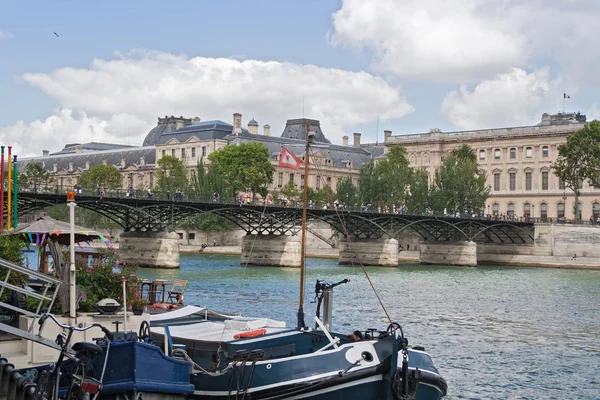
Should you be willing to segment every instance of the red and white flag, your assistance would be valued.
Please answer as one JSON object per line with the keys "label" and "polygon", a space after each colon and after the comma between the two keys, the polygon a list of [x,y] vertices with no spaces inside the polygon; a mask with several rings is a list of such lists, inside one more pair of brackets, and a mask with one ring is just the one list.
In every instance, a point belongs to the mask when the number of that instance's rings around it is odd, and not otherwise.
{"label": "red and white flag", "polygon": [[283,147],[280,155],[279,164],[280,167],[289,168],[296,170],[299,169],[303,161],[298,157],[290,151],[287,148]]}

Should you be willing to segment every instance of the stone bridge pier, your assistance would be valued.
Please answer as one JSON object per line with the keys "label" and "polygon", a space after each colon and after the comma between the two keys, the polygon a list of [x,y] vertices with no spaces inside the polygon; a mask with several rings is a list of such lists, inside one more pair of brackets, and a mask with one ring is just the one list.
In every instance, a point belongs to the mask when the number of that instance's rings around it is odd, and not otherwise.
{"label": "stone bridge pier", "polygon": [[129,231],[121,234],[120,239],[119,251],[120,259],[122,263],[136,264],[142,267],[157,268],[180,268],[180,256],[179,252],[180,246],[178,233],[172,232],[149,232]]}
{"label": "stone bridge pier", "polygon": [[301,249],[301,239],[299,235],[256,234],[247,234],[242,239],[240,265],[272,266],[293,267],[300,267]]}
{"label": "stone bridge pier", "polygon": [[435,241],[425,241],[420,243],[420,255],[419,260],[421,264],[442,265],[471,266],[477,266],[477,243],[470,241],[457,241],[453,242]]}
{"label": "stone bridge pier", "polygon": [[339,265],[360,265],[356,256],[358,254],[364,266],[375,266],[398,267],[398,240],[391,238],[383,238],[375,239],[353,238],[351,243],[345,238],[339,240]]}

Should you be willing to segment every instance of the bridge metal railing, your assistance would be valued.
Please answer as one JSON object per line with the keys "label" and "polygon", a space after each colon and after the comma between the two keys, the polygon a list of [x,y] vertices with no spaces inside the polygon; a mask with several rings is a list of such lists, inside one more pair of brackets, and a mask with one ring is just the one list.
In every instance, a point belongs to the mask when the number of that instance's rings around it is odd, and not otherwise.
{"label": "bridge metal railing", "polygon": [[[99,200],[112,198],[121,199],[131,199],[182,202],[215,203],[240,206],[249,205],[265,206],[265,199],[260,199],[253,203],[247,199],[243,201],[241,196],[236,198],[219,195],[216,199],[214,194],[152,192],[145,190],[126,190],[120,189],[99,191],[81,188],[69,188],[58,186],[48,186],[46,187],[39,187],[35,190],[31,189],[21,189],[20,193],[31,193],[62,195],[66,195],[67,191],[74,190],[78,196],[94,197]],[[533,222],[540,221],[540,218],[487,215],[482,212],[445,213],[429,210],[404,212],[402,207],[380,206],[354,204],[349,206],[342,203],[334,203],[310,201],[308,205],[309,209],[337,209],[344,212],[356,212],[386,215],[386,214],[416,216],[441,217],[480,220],[493,220],[507,222]],[[286,200],[284,197],[277,199],[271,199],[266,206],[292,208],[302,208],[302,202]]]}

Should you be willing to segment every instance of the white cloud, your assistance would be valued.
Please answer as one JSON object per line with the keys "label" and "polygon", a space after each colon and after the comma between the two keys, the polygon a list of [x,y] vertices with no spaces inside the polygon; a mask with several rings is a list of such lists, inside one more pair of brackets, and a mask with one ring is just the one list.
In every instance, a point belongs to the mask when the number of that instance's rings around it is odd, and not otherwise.
{"label": "white cloud", "polygon": [[534,125],[540,121],[542,113],[555,109],[559,104],[563,94],[560,90],[560,81],[551,79],[548,68],[542,69],[529,73],[521,69],[514,68],[510,72],[498,75],[493,79],[484,81],[478,84],[472,91],[463,85],[459,90],[450,92],[444,99],[441,106],[441,111],[449,121],[464,129],[478,129],[511,126]]}
{"label": "white cloud", "polygon": [[596,103],[594,103],[588,110],[586,114],[587,120],[588,121],[596,120],[600,120],[600,104]]}
{"label": "white cloud", "polygon": [[[273,135],[282,132],[286,119],[301,117],[303,97],[305,102],[305,117],[321,120],[321,126],[328,138],[340,143],[346,128],[373,120],[378,113],[381,119],[399,118],[413,111],[397,87],[392,86],[382,79],[366,72],[354,72],[308,65],[250,60],[241,61],[222,58],[187,57],[155,52],[139,52],[114,60],[94,60],[88,69],[61,68],[49,73],[24,74],[24,79],[59,101],[65,108],[85,111],[95,121],[110,120],[117,114],[132,115],[140,120],[155,122],[157,116],[176,114],[190,117],[198,116],[202,119],[221,119],[230,123],[234,112],[241,112],[244,116],[243,125],[253,117],[261,124],[271,124]],[[81,127],[75,123],[75,136]]]}
{"label": "white cloud", "polygon": [[14,35],[10,32],[2,30],[0,30],[0,40],[10,39],[14,37]]}
{"label": "white cloud", "polygon": [[444,81],[472,82],[490,78],[496,74],[505,72],[511,67],[525,68],[539,60],[546,64],[551,60],[557,63],[567,78],[574,78],[587,83],[600,83],[600,76],[596,67],[600,61],[600,36],[595,34],[600,11],[600,3],[581,0],[532,0],[525,2],[521,0],[402,0],[343,0],[343,5],[333,16],[333,28],[330,37],[332,44],[370,50],[374,55],[376,68],[397,75]]}
{"label": "white cloud", "polygon": [[68,143],[77,143],[93,141],[100,142],[108,142],[126,144],[140,144],[146,133],[151,127],[148,122],[140,119],[133,115],[124,113],[116,114],[107,119],[88,116],[85,112],[74,112],[69,109],[63,108],[44,120],[37,120],[27,123],[20,121],[11,126],[0,128],[0,143],[13,146],[13,153],[21,157],[40,156],[43,150],[57,151]]}

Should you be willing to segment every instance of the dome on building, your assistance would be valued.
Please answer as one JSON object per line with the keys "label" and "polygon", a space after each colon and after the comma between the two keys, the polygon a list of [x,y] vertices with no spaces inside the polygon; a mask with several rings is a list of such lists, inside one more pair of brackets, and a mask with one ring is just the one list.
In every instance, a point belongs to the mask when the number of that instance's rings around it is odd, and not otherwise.
{"label": "dome on building", "polygon": [[258,128],[258,122],[255,120],[253,119],[248,122],[248,126],[257,126]]}
{"label": "dome on building", "polygon": [[281,136],[283,138],[306,140],[306,126],[309,125],[309,130],[315,132],[315,141],[322,143],[331,143],[324,135],[320,127],[320,122],[317,120],[307,119],[301,118],[303,119],[295,119],[287,120],[286,125],[283,132]]}
{"label": "dome on building", "polygon": [[[178,117],[170,116],[166,116],[163,118],[159,117],[158,120],[157,126],[152,129],[147,135],[143,142],[142,146],[151,146],[156,144],[160,141],[160,137],[165,134],[169,133],[182,128],[188,126],[192,125],[193,120],[190,118],[185,118],[182,116]],[[198,123],[200,119],[196,117]]]}

